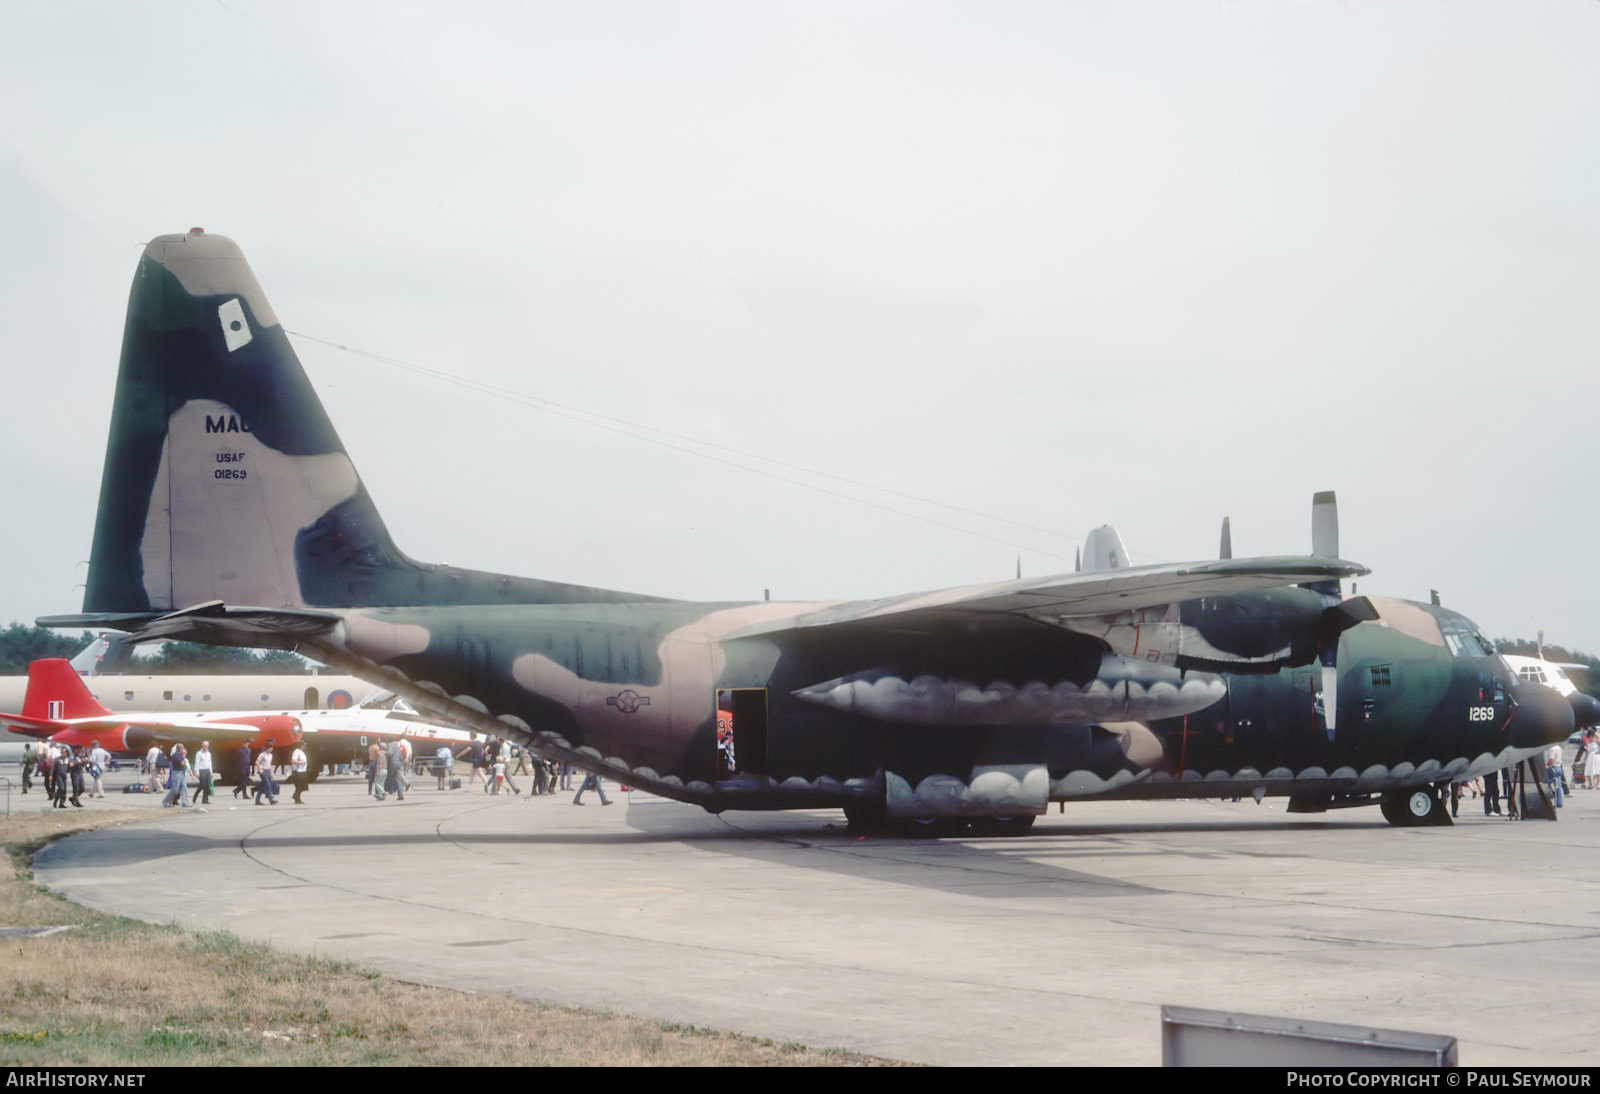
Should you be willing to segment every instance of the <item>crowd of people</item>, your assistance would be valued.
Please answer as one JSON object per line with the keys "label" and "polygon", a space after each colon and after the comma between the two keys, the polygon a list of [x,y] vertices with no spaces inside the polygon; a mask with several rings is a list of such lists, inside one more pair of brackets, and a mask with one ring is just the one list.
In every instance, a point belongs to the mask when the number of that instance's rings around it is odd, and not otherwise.
{"label": "crowd of people", "polygon": [[[366,767],[368,793],[381,802],[392,796],[399,802],[413,786],[411,775],[430,763],[439,790],[468,789],[481,784],[485,793],[522,795],[514,776],[530,775],[534,797],[572,791],[573,766],[537,758],[530,750],[500,737],[480,738],[475,732],[467,745],[456,751],[442,741],[431,757],[414,756],[411,741],[399,736],[376,740],[368,747]],[[104,798],[103,776],[117,764],[107,749],[44,741],[25,748],[22,767],[22,793],[31,792],[36,774],[54,808],[83,807],[83,796]],[[216,791],[216,775],[209,741],[203,741],[192,757],[181,741],[166,751],[153,744],[140,764],[144,782],[128,789],[163,795],[164,807],[189,808],[189,779],[194,778],[194,805],[208,805]],[[235,798],[253,799],[256,805],[278,803],[281,788],[274,776],[275,767],[288,766],[295,804],[303,804],[310,779],[309,758],[302,741],[285,748],[288,762],[275,758],[273,742],[256,753],[243,741],[234,749]],[[1557,809],[1575,789],[1600,789],[1600,727],[1584,730],[1568,775],[1564,746],[1552,745],[1544,757],[1547,791]],[[1454,815],[1463,796],[1482,801],[1485,816],[1517,816],[1511,768],[1452,784],[1451,805]],[[598,775],[585,773],[572,802],[582,806],[584,793],[594,790],[603,805],[610,805]],[[471,769],[465,786],[453,775],[458,760]]]}
{"label": "crowd of people", "polygon": [[[469,743],[456,751],[442,741],[431,756],[414,756],[412,741],[400,736],[379,739],[368,745],[365,768],[369,794],[381,802],[392,796],[400,802],[413,787],[412,776],[431,764],[439,790],[470,789],[481,784],[484,793],[522,795],[516,776],[530,776],[532,797],[573,791],[573,766],[537,758],[531,750],[500,737],[472,735]],[[103,775],[116,767],[111,754],[98,744],[91,748],[44,741],[24,749],[22,792],[31,792],[37,774],[55,808],[83,807],[82,796],[104,797]],[[192,753],[182,741],[165,750],[153,743],[139,763],[141,779],[124,792],[162,795],[162,806],[181,809],[210,804],[218,781],[210,741],[203,741]],[[274,772],[287,766],[295,804],[302,804],[311,778],[309,757],[302,741],[281,749],[272,741],[258,751],[241,741],[233,751],[233,798],[277,805],[282,788]],[[597,775],[584,775],[572,802],[582,806],[584,793],[594,791],[603,805],[611,804]],[[458,760],[470,769],[465,787],[454,774]]]}
{"label": "crowd of people", "polygon": [[73,747],[63,743],[47,741],[28,745],[24,750],[22,769],[22,794],[32,791],[34,774],[38,775],[52,807],[65,809],[68,804],[77,808],[83,808],[82,796],[104,797],[103,776],[113,761],[109,752],[99,745]]}
{"label": "crowd of people", "polygon": [[[538,758],[528,749],[500,737],[481,738],[474,732],[468,744],[455,751],[442,741],[431,759],[438,790],[469,789],[481,784],[485,793],[521,795],[523,791],[514,778],[520,774],[532,779],[532,796],[544,796],[572,790],[572,766]],[[586,790],[595,790],[604,805],[609,805],[598,777],[591,774],[585,778],[574,799],[574,804],[583,804],[581,797]],[[470,769],[465,786],[454,774],[457,760]],[[404,763],[411,764],[410,754],[407,750]],[[369,774],[369,791],[374,782]]]}
{"label": "crowd of people", "polygon": [[[1543,755],[1545,788],[1554,808],[1564,808],[1566,798],[1577,789],[1600,789],[1600,728],[1582,730],[1569,773],[1566,761],[1566,748],[1561,744],[1552,744]],[[1457,815],[1462,797],[1482,801],[1485,815],[1518,819],[1519,812],[1515,786],[1515,769],[1507,768],[1452,784],[1451,803],[1452,815]]]}

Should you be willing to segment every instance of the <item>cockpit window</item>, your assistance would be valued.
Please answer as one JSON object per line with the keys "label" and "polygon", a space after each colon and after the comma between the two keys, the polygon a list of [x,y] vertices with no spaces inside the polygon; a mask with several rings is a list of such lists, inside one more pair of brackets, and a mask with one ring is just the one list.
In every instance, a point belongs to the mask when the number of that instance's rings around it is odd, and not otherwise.
{"label": "cockpit window", "polygon": [[1471,622],[1463,617],[1452,613],[1440,613],[1438,620],[1445,641],[1453,656],[1475,658],[1491,656],[1493,645],[1479,633]]}

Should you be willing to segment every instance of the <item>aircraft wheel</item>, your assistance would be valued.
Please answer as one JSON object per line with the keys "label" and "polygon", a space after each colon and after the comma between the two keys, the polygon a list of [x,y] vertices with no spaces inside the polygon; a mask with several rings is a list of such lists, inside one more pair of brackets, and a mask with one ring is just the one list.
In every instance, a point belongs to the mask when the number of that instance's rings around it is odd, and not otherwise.
{"label": "aircraft wheel", "polygon": [[844,806],[843,810],[847,821],[847,830],[853,833],[866,833],[881,832],[887,828],[886,812],[882,802],[861,802]]}
{"label": "aircraft wheel", "polygon": [[1036,820],[1035,815],[1026,815],[973,818],[972,827],[974,835],[982,837],[1014,837],[1026,835],[1032,828]]}
{"label": "aircraft wheel", "polygon": [[1386,795],[1379,806],[1386,820],[1397,827],[1412,827],[1452,823],[1447,808],[1431,788],[1419,787],[1411,790]]}
{"label": "aircraft wheel", "polygon": [[905,837],[917,839],[926,839],[939,838],[958,834],[963,822],[953,818],[926,817],[898,818],[893,825],[896,834]]}

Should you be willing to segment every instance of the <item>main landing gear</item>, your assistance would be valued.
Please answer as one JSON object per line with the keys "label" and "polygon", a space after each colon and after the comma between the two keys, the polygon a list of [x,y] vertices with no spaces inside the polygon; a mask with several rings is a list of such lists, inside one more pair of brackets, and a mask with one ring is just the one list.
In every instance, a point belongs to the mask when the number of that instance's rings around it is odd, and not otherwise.
{"label": "main landing gear", "polygon": [[889,818],[880,803],[844,806],[849,831],[853,833],[898,836],[904,838],[932,838],[969,836],[983,838],[1024,836],[1033,828],[1036,817],[1030,814],[967,818]]}
{"label": "main landing gear", "polygon": [[1389,823],[1398,827],[1448,826],[1453,824],[1446,796],[1433,787],[1426,786],[1387,794],[1381,800],[1380,807],[1382,814]]}

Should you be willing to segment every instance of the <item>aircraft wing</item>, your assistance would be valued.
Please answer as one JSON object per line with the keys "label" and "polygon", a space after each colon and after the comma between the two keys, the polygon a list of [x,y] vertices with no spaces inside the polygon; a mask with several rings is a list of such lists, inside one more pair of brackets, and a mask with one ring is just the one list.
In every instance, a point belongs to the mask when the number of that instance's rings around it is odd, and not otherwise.
{"label": "aircraft wing", "polygon": [[163,739],[185,740],[220,739],[233,741],[253,739],[263,732],[259,726],[243,723],[191,720],[180,718],[151,717],[137,714],[123,715],[112,712],[106,715],[55,720],[30,718],[13,714],[0,714],[0,724],[31,736],[42,732],[47,735],[67,730],[76,730],[91,734],[117,730],[127,726],[144,729]]}
{"label": "aircraft wing", "polygon": [[1365,567],[1345,560],[1312,556],[1269,556],[1109,569],[960,587],[904,596],[839,604],[795,618],[758,624],[729,637],[741,637],[815,627],[874,627],[913,632],[938,628],[984,616],[1015,616],[1019,622],[1034,619],[1089,618],[1160,606],[1175,602],[1281,586],[1359,577],[1371,572]]}

